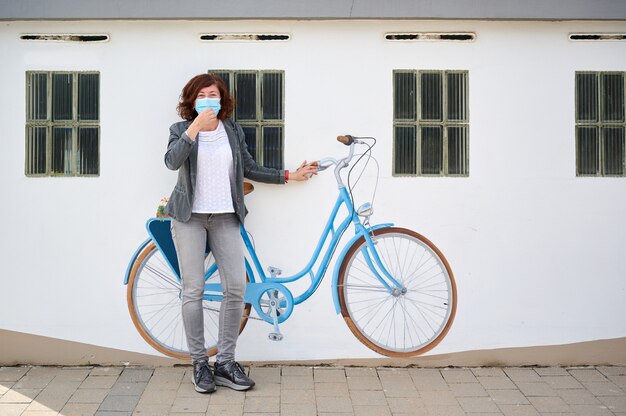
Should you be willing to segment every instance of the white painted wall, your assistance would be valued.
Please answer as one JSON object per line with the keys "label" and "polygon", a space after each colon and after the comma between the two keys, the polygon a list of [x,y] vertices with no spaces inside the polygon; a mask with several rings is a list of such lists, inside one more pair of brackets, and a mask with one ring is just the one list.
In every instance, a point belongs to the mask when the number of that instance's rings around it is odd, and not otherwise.
{"label": "white painted wall", "polygon": [[[333,141],[337,134],[371,135],[379,138],[375,153],[382,169],[373,222],[391,221],[427,235],[445,252],[457,279],[459,303],[456,319],[448,336],[431,354],[490,348],[558,344],[626,336],[626,255],[626,178],[576,178],[575,173],[574,110],[574,74],[576,70],[626,70],[626,42],[571,43],[566,36],[571,32],[626,31],[626,22],[337,21],[210,21],[134,22],[96,21],[92,22],[1,22],[0,27],[0,138],[0,179],[4,217],[0,246],[3,267],[0,276],[0,328],[148,353],[154,352],[138,335],[129,319],[122,280],[131,254],[146,235],[144,224],[162,196],[169,195],[177,174],[166,169],[162,161],[170,124],[178,120],[174,109],[182,87],[190,77],[211,68],[240,69],[281,69],[285,71],[286,140],[285,159],[288,169],[304,160],[342,154],[345,148]],[[392,178],[392,69],[461,69],[469,71],[470,121],[470,176],[466,178]],[[31,70],[95,70],[101,73],[101,173],[99,178],[27,178],[24,174],[25,71]],[[329,172],[305,184],[291,183],[283,187],[259,184],[247,201],[251,213],[247,221],[265,263],[281,267],[288,274],[307,262],[333,200],[334,182]],[[287,337],[279,344],[267,340],[268,324],[251,321],[240,339],[238,358],[244,360],[311,359],[377,356],[358,342],[333,310],[328,275],[315,296],[298,307],[282,328]],[[386,31],[474,31],[478,38],[473,44],[384,42]],[[292,40],[278,43],[201,43],[198,33],[215,32],[288,32]],[[101,44],[20,42],[19,33],[110,33],[111,41]]]}

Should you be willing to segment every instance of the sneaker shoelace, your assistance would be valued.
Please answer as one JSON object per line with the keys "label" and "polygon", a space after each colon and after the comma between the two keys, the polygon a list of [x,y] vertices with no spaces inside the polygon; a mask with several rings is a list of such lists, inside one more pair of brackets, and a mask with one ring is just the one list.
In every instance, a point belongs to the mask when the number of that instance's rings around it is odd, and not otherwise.
{"label": "sneaker shoelace", "polygon": [[209,381],[210,371],[209,367],[207,363],[204,363],[200,364],[198,369],[197,372],[197,379],[200,381]]}

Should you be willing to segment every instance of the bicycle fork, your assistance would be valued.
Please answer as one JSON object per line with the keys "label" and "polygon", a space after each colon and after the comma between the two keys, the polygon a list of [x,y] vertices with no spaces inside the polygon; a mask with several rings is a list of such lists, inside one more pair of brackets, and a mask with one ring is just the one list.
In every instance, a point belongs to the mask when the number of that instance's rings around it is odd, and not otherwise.
{"label": "bicycle fork", "polygon": [[404,286],[394,278],[384,265],[375,247],[377,243],[373,241],[369,232],[365,232],[364,237],[366,241],[366,245],[361,251],[364,258],[369,268],[392,296],[397,297],[406,294],[407,288]]}

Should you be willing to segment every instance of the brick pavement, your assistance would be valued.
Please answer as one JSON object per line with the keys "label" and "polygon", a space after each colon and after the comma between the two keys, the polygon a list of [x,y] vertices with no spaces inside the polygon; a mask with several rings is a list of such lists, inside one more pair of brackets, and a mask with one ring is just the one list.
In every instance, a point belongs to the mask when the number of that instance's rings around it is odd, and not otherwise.
{"label": "brick pavement", "polygon": [[111,416],[138,415],[257,415],[278,415],[287,416],[332,415],[378,416],[391,415],[500,415],[515,416],[538,415],[580,415],[585,416],[626,415],[626,366],[560,368],[553,367],[407,368],[326,367],[289,366],[248,366],[249,375],[257,382],[256,388],[244,393],[222,388],[210,395],[202,395],[195,392],[190,381],[190,367],[0,367],[0,416],[92,415]]}

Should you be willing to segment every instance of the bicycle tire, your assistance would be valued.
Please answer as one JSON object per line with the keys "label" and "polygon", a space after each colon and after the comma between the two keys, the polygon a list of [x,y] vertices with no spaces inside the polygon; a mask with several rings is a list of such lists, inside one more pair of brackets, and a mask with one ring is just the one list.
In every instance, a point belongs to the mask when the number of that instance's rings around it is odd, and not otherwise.
{"label": "bicycle tire", "polygon": [[[150,242],[139,254],[132,265],[127,286],[127,302],[132,321],[143,339],[154,348],[166,356],[186,360],[190,359],[182,318],[182,290],[180,282],[163,257],[154,242]],[[205,299],[203,303],[205,334],[205,342],[208,356],[216,355],[217,351],[217,338],[219,319],[220,301],[209,301]],[[251,304],[245,304],[244,311],[240,326],[240,333],[245,328],[251,309]],[[210,252],[205,259],[205,271],[215,260]],[[210,280],[219,279],[219,273]]]}
{"label": "bicycle tire", "polygon": [[365,238],[361,237],[350,247],[339,269],[338,282],[338,292],[342,315],[352,333],[366,346],[378,353],[391,357],[408,357],[423,354],[436,346],[447,334],[455,317],[457,301],[456,284],[449,264],[441,252],[430,240],[411,230],[393,227],[374,230],[371,234],[381,261],[394,278],[407,289],[405,294],[394,294],[383,286],[367,264],[361,251],[366,245]]}

